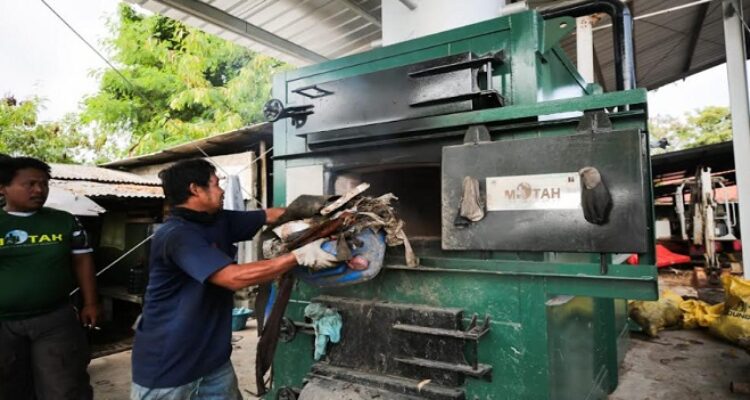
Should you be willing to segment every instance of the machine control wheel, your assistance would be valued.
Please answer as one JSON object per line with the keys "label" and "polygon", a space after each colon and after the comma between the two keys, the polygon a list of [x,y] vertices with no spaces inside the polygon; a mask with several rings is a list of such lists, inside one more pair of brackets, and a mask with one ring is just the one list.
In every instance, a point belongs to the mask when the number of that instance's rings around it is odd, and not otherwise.
{"label": "machine control wheel", "polygon": [[278,99],[270,99],[264,106],[263,110],[263,114],[266,120],[270,122],[274,122],[278,120],[281,116],[284,110],[284,106],[282,102]]}

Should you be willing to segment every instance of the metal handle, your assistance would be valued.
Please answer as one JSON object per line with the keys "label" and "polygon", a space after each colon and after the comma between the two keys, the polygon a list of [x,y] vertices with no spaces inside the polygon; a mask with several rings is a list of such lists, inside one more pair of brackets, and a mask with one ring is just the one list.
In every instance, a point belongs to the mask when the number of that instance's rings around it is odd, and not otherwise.
{"label": "metal handle", "polygon": [[501,50],[491,55],[453,63],[440,65],[431,67],[416,71],[410,72],[408,76],[415,78],[446,73],[459,70],[473,68],[478,68],[486,64],[490,72],[492,63],[501,63],[505,61],[504,51]]}
{"label": "metal handle", "polygon": [[311,85],[292,90],[292,92],[303,96],[311,99],[315,99],[327,96],[334,94],[334,92],[329,90],[323,89],[316,85]]}

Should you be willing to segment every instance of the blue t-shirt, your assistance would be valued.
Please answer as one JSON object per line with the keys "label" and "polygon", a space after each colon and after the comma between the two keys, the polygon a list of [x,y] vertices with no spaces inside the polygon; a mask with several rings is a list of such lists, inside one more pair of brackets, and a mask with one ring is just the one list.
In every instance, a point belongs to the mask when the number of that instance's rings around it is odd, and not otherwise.
{"label": "blue t-shirt", "polygon": [[223,210],[211,225],[193,222],[177,217],[167,218],[152,240],[149,264],[149,279],[141,319],[136,329],[132,355],[132,376],[135,383],[148,388],[160,388],[180,386],[191,382],[214,371],[230,360],[231,348],[231,314],[233,306],[233,292],[208,282],[208,278],[217,271],[233,263],[236,250],[234,243],[251,239],[265,223],[265,211],[244,212]]}

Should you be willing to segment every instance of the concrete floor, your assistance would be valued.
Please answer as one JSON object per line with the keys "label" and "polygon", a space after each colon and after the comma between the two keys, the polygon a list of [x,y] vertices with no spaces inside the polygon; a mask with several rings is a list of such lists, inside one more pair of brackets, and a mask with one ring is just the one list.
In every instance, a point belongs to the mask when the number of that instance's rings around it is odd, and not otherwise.
{"label": "concrete floor", "polygon": [[731,381],[750,382],[750,355],[744,350],[716,339],[704,330],[676,330],[661,332],[657,339],[639,335],[631,335],[631,346],[621,367],[620,376],[620,384],[608,400],[688,400],[748,399],[750,396],[731,393],[729,389]]}
{"label": "concrete floor", "polygon": [[[750,355],[735,346],[713,339],[706,331],[663,331],[657,339],[633,334],[630,349],[621,367],[620,384],[608,400],[701,400],[746,399],[750,397],[733,394],[728,390],[731,381],[750,382]],[[89,368],[96,400],[128,400],[131,375],[130,366],[130,350],[93,360]],[[246,330],[233,333],[234,348],[232,359],[240,381],[240,389],[245,399],[258,399],[250,394],[255,391],[254,378],[254,352],[257,341],[254,321],[249,321]]]}
{"label": "concrete floor", "polygon": [[[131,380],[131,350],[91,360],[88,370],[91,378],[91,383],[94,389],[94,399],[99,400],[129,400],[129,395]],[[233,351],[231,359],[239,379],[240,390],[245,400],[258,399],[251,394],[255,391],[254,365],[255,359],[254,355],[257,342],[256,324],[255,320],[249,320],[244,331],[233,332]]]}
{"label": "concrete floor", "polygon": [[[650,338],[644,335],[635,334],[631,336],[631,347],[621,367],[620,376],[620,384],[615,392],[610,396],[610,400],[625,400],[636,399],[651,400],[692,399],[697,400],[708,399],[712,400],[725,399],[750,399],[750,395],[732,394],[729,389],[731,381],[750,383],[750,355],[742,349],[711,336],[706,329],[689,331],[683,330],[670,330],[661,332],[658,338]],[[724,297],[723,290],[715,288],[696,289],[692,286],[693,274],[692,270],[681,270],[669,268],[659,271],[659,290],[663,291],[668,289],[686,298],[698,298],[705,301],[716,302],[723,301]]]}

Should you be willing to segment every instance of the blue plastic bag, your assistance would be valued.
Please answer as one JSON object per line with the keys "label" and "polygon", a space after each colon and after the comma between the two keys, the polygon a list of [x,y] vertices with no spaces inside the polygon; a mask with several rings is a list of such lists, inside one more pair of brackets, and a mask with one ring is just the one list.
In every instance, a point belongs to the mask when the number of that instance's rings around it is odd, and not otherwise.
{"label": "blue plastic bag", "polygon": [[[334,267],[318,271],[312,271],[308,268],[299,266],[293,270],[296,277],[309,284],[319,287],[328,287],[345,286],[364,282],[375,277],[382,269],[386,246],[385,241],[385,234],[381,231],[375,232],[370,229],[364,229],[357,237],[362,245],[352,250],[352,257],[356,256],[360,256],[366,259],[369,263],[367,268],[363,270],[354,270],[349,268],[346,262],[342,262]],[[332,240],[326,242],[321,246],[323,250],[335,255],[336,253],[336,240]]]}

